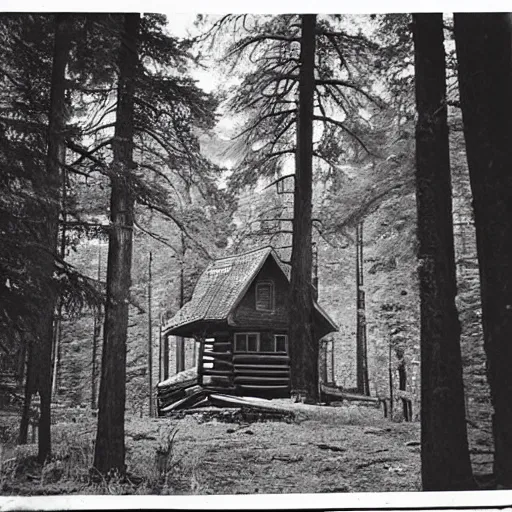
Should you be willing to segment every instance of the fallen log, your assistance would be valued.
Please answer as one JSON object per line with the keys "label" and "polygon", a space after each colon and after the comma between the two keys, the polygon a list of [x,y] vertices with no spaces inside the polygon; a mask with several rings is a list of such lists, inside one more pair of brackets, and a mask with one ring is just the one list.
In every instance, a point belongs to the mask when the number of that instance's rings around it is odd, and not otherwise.
{"label": "fallen log", "polygon": [[206,391],[201,390],[189,396],[183,398],[161,409],[160,412],[164,414],[169,412],[183,408],[189,407],[195,403],[203,399],[206,395]]}
{"label": "fallen log", "polygon": [[197,368],[195,367],[184,371],[172,376],[165,380],[157,384],[157,389],[163,388],[167,388],[180,385],[178,384],[194,381],[194,379],[197,379]]}
{"label": "fallen log", "polygon": [[175,385],[164,388],[157,388],[157,396],[164,397],[172,394],[189,388],[197,385],[197,378],[187,381],[183,382]]}
{"label": "fallen log", "polygon": [[333,397],[338,398],[343,400],[356,401],[360,401],[371,402],[376,404],[380,404],[381,400],[380,398],[373,397],[356,393],[344,391],[342,388],[336,387],[327,386],[322,383],[320,387],[323,394],[329,397]]}

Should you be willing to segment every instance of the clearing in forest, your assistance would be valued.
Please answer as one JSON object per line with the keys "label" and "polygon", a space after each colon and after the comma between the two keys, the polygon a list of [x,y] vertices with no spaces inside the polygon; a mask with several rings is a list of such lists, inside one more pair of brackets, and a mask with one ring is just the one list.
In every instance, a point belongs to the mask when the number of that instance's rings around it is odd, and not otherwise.
{"label": "clearing in forest", "polygon": [[91,475],[94,436],[96,432],[96,422],[86,410],[67,410],[59,414],[53,427],[54,459],[42,468],[34,462],[37,445],[14,448],[5,447],[3,451],[2,495],[83,494],[188,494],[303,493],[401,491],[420,490],[419,423],[394,423],[382,418],[382,411],[362,406],[328,407],[294,404],[287,400],[279,400],[279,406],[293,412],[294,420],[250,422],[240,416],[239,410],[210,408],[177,413],[176,417],[153,419],[128,417],[126,425],[127,460],[129,475],[128,482],[113,479],[108,483]]}

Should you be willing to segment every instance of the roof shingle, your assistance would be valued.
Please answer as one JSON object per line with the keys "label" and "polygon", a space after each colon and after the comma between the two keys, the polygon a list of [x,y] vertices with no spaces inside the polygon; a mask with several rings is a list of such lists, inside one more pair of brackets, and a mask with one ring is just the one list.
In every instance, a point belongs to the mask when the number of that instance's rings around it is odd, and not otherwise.
{"label": "roof shingle", "polygon": [[[290,266],[283,263],[271,247],[265,247],[253,251],[216,260],[209,265],[198,280],[191,300],[187,303],[171,318],[163,325],[163,330],[168,332],[188,324],[202,320],[218,321],[227,319],[229,314],[237,304],[241,296],[251,283],[267,259],[271,254],[289,281],[290,277]],[[316,303],[315,308],[337,329],[336,325]]]}

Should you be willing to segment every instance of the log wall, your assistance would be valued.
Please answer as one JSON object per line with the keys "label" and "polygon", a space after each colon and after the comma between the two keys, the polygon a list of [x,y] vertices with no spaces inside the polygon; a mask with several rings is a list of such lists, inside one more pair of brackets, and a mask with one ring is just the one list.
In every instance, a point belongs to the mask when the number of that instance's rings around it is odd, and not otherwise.
{"label": "log wall", "polygon": [[218,334],[213,338],[206,338],[200,354],[200,360],[198,369],[199,383],[207,390],[239,395],[269,397],[284,397],[289,396],[289,387],[290,373],[289,358],[287,354],[269,352],[247,353],[233,353],[234,331],[223,334]]}

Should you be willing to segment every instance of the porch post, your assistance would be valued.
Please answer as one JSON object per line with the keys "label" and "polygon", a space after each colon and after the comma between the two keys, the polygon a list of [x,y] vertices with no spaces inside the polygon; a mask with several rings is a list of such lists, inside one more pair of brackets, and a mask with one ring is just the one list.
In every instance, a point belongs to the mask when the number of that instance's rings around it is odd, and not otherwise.
{"label": "porch post", "polygon": [[201,387],[203,384],[203,358],[204,350],[205,338],[203,337],[199,337],[199,342],[200,342],[198,358],[197,365],[197,369],[198,383]]}

